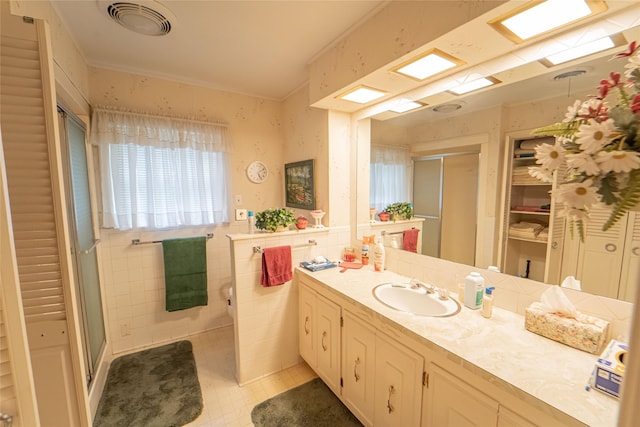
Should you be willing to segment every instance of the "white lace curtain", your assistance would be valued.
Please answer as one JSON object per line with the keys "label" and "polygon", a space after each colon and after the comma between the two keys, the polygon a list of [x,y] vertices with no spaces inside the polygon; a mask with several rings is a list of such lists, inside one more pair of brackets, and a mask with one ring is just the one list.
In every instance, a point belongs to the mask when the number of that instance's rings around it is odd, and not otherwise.
{"label": "white lace curtain", "polygon": [[411,188],[412,166],[410,155],[408,148],[371,145],[371,151],[370,174],[370,207],[375,208],[379,212],[383,211],[385,207],[392,203],[399,202],[411,202]]}
{"label": "white lace curtain", "polygon": [[91,143],[99,146],[102,196],[102,222],[104,227],[120,229],[160,229],[184,226],[203,226],[228,221],[226,159],[229,148],[226,136],[226,126],[209,123],[111,110],[96,109],[92,117]]}

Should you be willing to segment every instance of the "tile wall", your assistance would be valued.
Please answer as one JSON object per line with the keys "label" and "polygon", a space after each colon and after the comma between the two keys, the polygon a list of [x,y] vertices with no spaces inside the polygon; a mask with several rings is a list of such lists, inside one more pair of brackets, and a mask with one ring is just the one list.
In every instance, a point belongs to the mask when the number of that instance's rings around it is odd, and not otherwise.
{"label": "tile wall", "polygon": [[[192,228],[168,231],[142,232],[126,232],[102,229],[99,254],[107,311],[105,318],[107,331],[114,354],[130,351],[185,337],[189,335],[233,324],[226,310],[227,293],[231,283],[231,276],[229,242],[225,236],[230,233],[246,231],[246,223],[242,222],[207,228]],[[201,236],[214,232],[214,237],[207,241],[208,305],[174,312],[166,312],[164,304],[164,272],[162,248],[161,243],[132,246],[132,239],[147,241],[181,237]]]}

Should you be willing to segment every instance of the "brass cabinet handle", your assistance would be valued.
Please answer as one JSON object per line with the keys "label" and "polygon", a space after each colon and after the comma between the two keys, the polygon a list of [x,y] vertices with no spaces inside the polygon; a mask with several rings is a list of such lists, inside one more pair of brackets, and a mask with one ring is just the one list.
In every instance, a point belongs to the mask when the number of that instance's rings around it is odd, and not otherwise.
{"label": "brass cabinet handle", "polygon": [[392,404],[391,403],[391,396],[394,394],[395,390],[393,385],[390,385],[388,391],[389,389],[389,392],[387,404],[388,413],[391,414],[394,410],[394,408]]}
{"label": "brass cabinet handle", "polygon": [[310,331],[308,327],[309,318],[307,315],[305,318],[304,328],[306,336],[307,335],[311,332]]}
{"label": "brass cabinet handle", "polygon": [[613,252],[616,251],[617,247],[616,245],[612,243],[609,243],[605,245],[605,250],[609,252]]}
{"label": "brass cabinet handle", "polygon": [[325,351],[326,352],[328,348],[325,344],[325,339],[327,335],[327,332],[325,331],[323,331],[322,336],[321,347],[322,345],[323,351]]}
{"label": "brass cabinet handle", "polygon": [[632,254],[636,256],[640,256],[640,248],[638,247],[634,247],[632,250]]}
{"label": "brass cabinet handle", "polygon": [[354,367],[354,377],[356,382],[358,382],[360,378],[360,376],[358,373],[357,369],[359,364],[360,364],[360,360],[358,356],[355,360]]}

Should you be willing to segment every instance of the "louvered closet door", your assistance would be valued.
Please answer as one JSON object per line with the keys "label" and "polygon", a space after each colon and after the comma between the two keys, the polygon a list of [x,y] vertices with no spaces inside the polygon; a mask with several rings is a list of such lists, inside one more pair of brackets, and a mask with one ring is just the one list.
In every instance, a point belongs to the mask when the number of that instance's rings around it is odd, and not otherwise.
{"label": "louvered closet door", "polygon": [[[19,276],[40,417],[42,425],[79,425],[78,401],[66,311],[64,285],[68,268],[61,258],[69,255],[59,253],[64,246],[59,227],[61,222],[56,216],[56,205],[60,209],[60,196],[54,189],[59,187],[51,168],[54,141],[47,141],[52,129],[47,127],[46,115],[51,114],[50,120],[56,120],[44,100],[51,100],[44,88],[51,91],[42,78],[40,45],[42,24],[29,24],[21,22],[10,28],[17,28],[17,35],[7,34],[7,28],[3,28],[1,45],[1,127],[6,164],[7,180]],[[11,19],[23,20],[12,15]]]}
{"label": "louvered closet door", "polygon": [[0,412],[15,416],[17,413],[16,394],[14,389],[13,376],[10,361],[8,347],[8,341],[6,327],[4,318],[4,314],[2,310],[3,304],[1,292],[0,294]]}
{"label": "louvered closet door", "polygon": [[580,249],[578,263],[578,271],[577,278],[581,280],[582,290],[589,293],[605,296],[612,298],[617,298],[626,232],[627,214],[623,217],[611,228],[605,232],[601,228],[607,220],[611,209],[593,208],[590,212],[590,219],[586,224],[585,240]]}
{"label": "louvered closet door", "polygon": [[626,239],[621,273],[620,278],[620,285],[617,299],[634,303],[640,277],[640,212],[630,212],[626,232]]}

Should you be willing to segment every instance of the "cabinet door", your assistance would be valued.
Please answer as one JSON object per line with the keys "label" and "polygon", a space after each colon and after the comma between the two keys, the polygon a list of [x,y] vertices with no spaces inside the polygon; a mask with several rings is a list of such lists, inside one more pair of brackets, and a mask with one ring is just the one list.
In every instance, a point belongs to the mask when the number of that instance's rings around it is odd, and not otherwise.
{"label": "cabinet door", "polygon": [[400,426],[407,427],[420,426],[422,393],[422,377],[424,361],[421,356],[395,341],[379,335],[376,338],[376,349],[374,407],[374,419],[376,427],[395,427]]}
{"label": "cabinet door", "polygon": [[303,358],[311,367],[315,368],[317,360],[315,332],[314,330],[316,303],[316,294],[300,282],[299,287],[299,325],[298,329],[299,333],[299,350],[300,354]]}
{"label": "cabinet door", "polygon": [[318,294],[315,317],[316,322],[316,331],[317,371],[320,376],[331,389],[339,396],[340,392],[340,306],[319,295]]}
{"label": "cabinet door", "polygon": [[625,240],[627,215],[623,217],[605,233],[602,228],[609,216],[610,210],[599,208],[591,208],[590,213],[590,219],[586,224],[585,240],[581,247],[579,255],[577,279],[581,280],[582,290],[589,293],[614,298],[618,297],[618,285],[620,278]]}
{"label": "cabinet door", "polygon": [[618,294],[617,297],[618,299],[630,302],[634,302],[635,293],[640,279],[640,213],[636,212],[630,212],[627,227],[623,261]]}
{"label": "cabinet door", "polygon": [[426,425],[430,427],[496,427],[498,419],[498,403],[436,365],[430,364],[429,368],[428,389],[428,405],[425,410],[428,421]]}
{"label": "cabinet door", "polygon": [[373,426],[373,411],[375,360],[375,332],[349,312],[343,311],[342,352],[342,377],[343,383],[342,396],[344,401],[352,412],[356,415],[361,422],[367,426]]}

